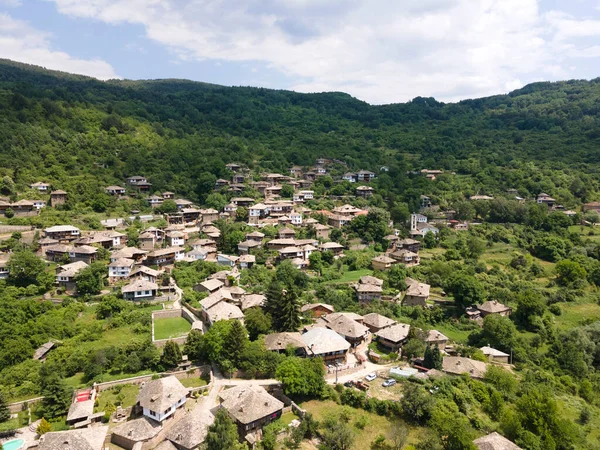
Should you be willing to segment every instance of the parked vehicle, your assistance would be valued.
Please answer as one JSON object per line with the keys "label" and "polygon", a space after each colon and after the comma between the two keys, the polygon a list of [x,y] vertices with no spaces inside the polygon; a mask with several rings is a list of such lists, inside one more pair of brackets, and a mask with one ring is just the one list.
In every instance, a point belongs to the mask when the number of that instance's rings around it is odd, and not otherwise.
{"label": "parked vehicle", "polygon": [[376,379],[377,378],[377,374],[374,372],[369,374],[364,378],[368,381],[372,381]]}
{"label": "parked vehicle", "polygon": [[388,379],[384,381],[382,385],[384,387],[389,387],[395,385],[397,383],[395,379]]}

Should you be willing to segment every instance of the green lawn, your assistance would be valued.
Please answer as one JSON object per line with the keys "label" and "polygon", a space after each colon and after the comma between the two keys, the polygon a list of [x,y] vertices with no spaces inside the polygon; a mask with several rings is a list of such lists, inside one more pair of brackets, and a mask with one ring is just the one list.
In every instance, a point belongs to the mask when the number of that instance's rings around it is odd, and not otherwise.
{"label": "green lawn", "polygon": [[115,405],[119,404],[124,408],[132,406],[136,403],[136,398],[139,391],[139,386],[128,384],[127,385],[119,386],[112,389],[100,392],[98,399],[98,405],[95,409],[96,412],[104,411],[105,407],[109,402]]}
{"label": "green lawn", "polygon": [[[316,420],[321,420],[331,414],[338,417],[343,409],[349,409],[351,418],[350,423],[355,434],[355,440],[350,450],[362,450],[369,449],[372,443],[378,435],[382,434],[386,435],[395,427],[403,423],[400,419],[389,417],[385,417],[359,409],[339,405],[332,401],[322,401],[312,400],[299,405],[304,409],[313,414]],[[420,437],[424,433],[422,429],[414,427],[409,427],[409,444],[417,443]],[[366,419],[366,425],[362,430],[353,425],[363,417]],[[304,446],[303,448],[312,448]]]}
{"label": "green lawn", "polygon": [[323,284],[340,284],[356,282],[363,276],[372,275],[373,271],[369,269],[360,269],[362,270],[350,271],[344,272],[340,278],[333,280],[328,281]]}
{"label": "green lawn", "polygon": [[191,324],[185,319],[181,317],[174,318],[158,318],[154,320],[154,336],[155,340],[170,339],[182,336],[188,333],[191,329]]}
{"label": "green lawn", "polygon": [[298,416],[291,411],[290,411],[283,414],[282,415],[279,420],[281,424],[287,427],[294,419],[298,419]]}
{"label": "green lawn", "polygon": [[198,377],[193,377],[195,378],[189,378],[181,379],[180,381],[183,386],[187,388],[201,387],[207,385],[208,383],[206,379]]}
{"label": "green lawn", "polygon": [[574,328],[590,322],[600,320],[600,306],[596,303],[564,303],[560,305],[562,312],[561,316],[555,316],[554,319],[558,327],[566,330]]}

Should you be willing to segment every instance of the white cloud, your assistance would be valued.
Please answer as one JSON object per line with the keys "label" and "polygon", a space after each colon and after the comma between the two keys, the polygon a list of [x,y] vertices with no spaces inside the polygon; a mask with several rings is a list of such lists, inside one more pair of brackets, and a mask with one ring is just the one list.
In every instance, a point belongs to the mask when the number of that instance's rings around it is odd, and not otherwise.
{"label": "white cloud", "polygon": [[5,13],[0,13],[0,57],[26,63],[38,65],[51,69],[92,76],[101,79],[118,78],[112,66],[103,60],[97,59],[86,60],[75,58],[63,52],[52,49],[49,35],[33,28],[23,21],[16,19]]}
{"label": "white cloud", "polygon": [[77,17],[91,18],[112,24],[127,23],[142,24],[145,28],[147,37],[168,47],[178,59],[184,61],[209,59],[240,62],[262,62],[292,79],[289,87],[306,92],[340,90],[374,103],[386,103],[407,100],[418,95],[435,97],[446,101],[506,92],[534,80],[569,76],[571,69],[565,62],[569,57],[567,41],[578,36],[595,36],[600,33],[600,24],[593,20],[580,21],[558,12],[540,13],[537,0],[405,0],[393,2],[381,0],[47,0],[54,2],[61,13]]}
{"label": "white cloud", "polygon": [[22,5],[22,1],[20,0],[0,0],[0,6],[11,7],[17,7]]}

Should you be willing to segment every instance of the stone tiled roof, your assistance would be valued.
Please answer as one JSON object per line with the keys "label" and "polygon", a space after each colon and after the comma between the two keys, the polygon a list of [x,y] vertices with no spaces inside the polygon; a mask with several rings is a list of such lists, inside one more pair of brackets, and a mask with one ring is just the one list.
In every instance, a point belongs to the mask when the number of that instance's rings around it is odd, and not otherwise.
{"label": "stone tiled roof", "polygon": [[102,450],[105,438],[108,430],[108,426],[100,426],[76,430],[72,430],[46,433],[40,438],[38,450]]}
{"label": "stone tiled roof", "polygon": [[221,405],[237,421],[242,424],[249,424],[270,415],[274,414],[283,409],[284,405],[281,401],[272,396],[263,388],[257,385],[242,385],[221,392],[219,395],[223,401]]}
{"label": "stone tiled roof", "polygon": [[180,447],[188,449],[194,449],[199,445],[204,442],[209,428],[214,421],[214,415],[209,411],[205,411],[201,408],[196,408],[189,413],[176,423],[172,427],[165,436],[168,440]]}
{"label": "stone tiled roof", "polygon": [[396,321],[377,313],[371,313],[364,316],[363,317],[364,324],[370,326],[381,329],[386,327],[391,326],[397,323]]}
{"label": "stone tiled roof", "polygon": [[487,366],[486,363],[468,358],[447,356],[443,358],[442,370],[447,373],[458,375],[466,373],[467,374],[474,378],[482,378],[487,370]]}
{"label": "stone tiled roof", "polygon": [[496,432],[487,435],[473,441],[476,447],[480,450],[523,450],[512,442],[502,436]]}
{"label": "stone tiled roof", "polygon": [[68,411],[67,418],[67,422],[74,421],[80,419],[86,419],[93,414],[94,404],[94,400],[88,400],[84,401],[72,403]]}
{"label": "stone tiled roof", "polygon": [[275,333],[265,336],[265,346],[267,350],[276,351],[280,351],[285,350],[289,346],[296,348],[305,348],[305,344],[302,339],[300,333],[296,332],[284,332],[282,333]]}
{"label": "stone tiled roof", "polygon": [[172,376],[153,380],[145,384],[140,390],[137,397],[137,402],[144,408],[157,412],[165,411],[182,399],[187,396],[188,389],[183,386],[176,377]]}
{"label": "stone tiled roof", "polygon": [[499,313],[511,310],[511,308],[499,302],[494,300],[495,301],[487,301],[482,304],[477,306],[477,309],[483,312],[490,313]]}
{"label": "stone tiled roof", "polygon": [[159,423],[148,419],[144,417],[126,422],[114,428],[112,432],[114,434],[135,442],[146,441],[153,438],[161,431],[162,427]]}
{"label": "stone tiled roof", "polygon": [[384,339],[391,342],[398,343],[406,339],[408,336],[410,329],[410,325],[401,323],[382,329],[375,333],[375,335]]}
{"label": "stone tiled roof", "polygon": [[158,290],[158,285],[153,282],[142,280],[136,280],[121,288],[121,293],[126,293],[133,292]]}
{"label": "stone tiled roof", "polygon": [[301,336],[302,340],[305,344],[310,354],[319,355],[332,352],[342,351],[346,351],[350,348],[350,344],[336,332],[327,328],[319,327],[314,327]]}
{"label": "stone tiled roof", "polygon": [[426,339],[426,342],[449,341],[449,338],[440,332],[436,330],[430,330]]}
{"label": "stone tiled roof", "polygon": [[370,276],[362,276],[359,280],[360,285],[361,284],[369,285],[382,286],[383,284],[383,280]]}
{"label": "stone tiled roof", "polygon": [[333,306],[328,304],[322,303],[313,303],[309,304],[306,304],[301,307],[301,312],[305,312],[308,311],[321,307],[330,311],[330,312],[334,312],[335,310]]}
{"label": "stone tiled roof", "polygon": [[240,319],[244,318],[243,312],[236,306],[226,302],[222,301],[211,307],[207,312],[208,316],[211,322],[213,323],[219,320]]}
{"label": "stone tiled roof", "polygon": [[328,327],[336,332],[341,335],[346,337],[356,339],[365,336],[368,332],[368,328],[361,324],[343,315],[341,315],[336,318],[332,320],[328,320],[330,316],[326,316],[325,319],[328,323]]}

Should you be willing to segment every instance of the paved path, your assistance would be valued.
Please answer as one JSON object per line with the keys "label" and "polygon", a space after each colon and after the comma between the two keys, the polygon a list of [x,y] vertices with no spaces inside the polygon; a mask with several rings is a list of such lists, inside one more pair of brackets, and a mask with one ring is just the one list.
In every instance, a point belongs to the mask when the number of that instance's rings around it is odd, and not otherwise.
{"label": "paved path", "polygon": [[[367,360],[364,364],[364,368],[358,371],[346,374],[340,373],[338,375],[338,383],[344,383],[348,381],[355,380],[363,378],[370,373],[374,372],[385,371],[389,370],[389,368],[394,367],[398,365],[397,363],[393,363],[385,365],[380,365],[373,363]],[[328,384],[335,384],[335,374],[330,374],[326,377]]]}

